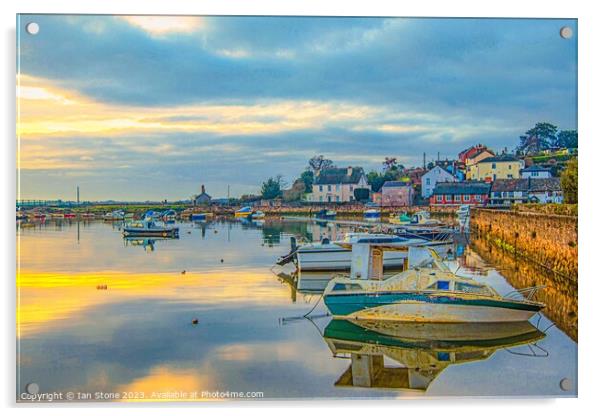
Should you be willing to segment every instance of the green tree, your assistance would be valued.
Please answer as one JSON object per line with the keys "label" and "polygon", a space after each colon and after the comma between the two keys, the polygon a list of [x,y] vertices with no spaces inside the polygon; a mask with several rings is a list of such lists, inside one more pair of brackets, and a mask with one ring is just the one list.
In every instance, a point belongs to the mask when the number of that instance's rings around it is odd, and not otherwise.
{"label": "green tree", "polygon": [[274,199],[278,197],[282,196],[282,189],[285,185],[283,179],[281,175],[277,175],[276,177],[271,177],[266,180],[262,185],[261,191],[261,195],[263,199]]}
{"label": "green tree", "polygon": [[538,122],[534,127],[527,131],[526,131],[524,135],[520,136],[520,143],[517,149],[517,151],[526,155],[535,154],[550,147],[556,142],[557,126],[552,125],[551,123],[543,122]]}
{"label": "green tree", "polygon": [[577,158],[572,158],[567,164],[566,169],[562,172],[560,180],[561,182],[561,187],[563,191],[564,201],[565,203],[574,204],[578,203],[578,163]]}
{"label": "green tree", "polygon": [[558,133],[556,139],[555,145],[558,147],[567,148],[578,148],[578,135],[576,130],[563,130]]}
{"label": "green tree", "polygon": [[312,192],[312,186],[314,178],[313,172],[310,170],[306,170],[301,174],[300,179],[304,182],[305,186],[305,193],[309,193]]}
{"label": "green tree", "polygon": [[400,173],[396,170],[390,170],[381,174],[375,171],[372,171],[367,174],[367,179],[370,186],[373,192],[377,192],[381,189],[383,184],[387,181],[395,180],[399,177]]}

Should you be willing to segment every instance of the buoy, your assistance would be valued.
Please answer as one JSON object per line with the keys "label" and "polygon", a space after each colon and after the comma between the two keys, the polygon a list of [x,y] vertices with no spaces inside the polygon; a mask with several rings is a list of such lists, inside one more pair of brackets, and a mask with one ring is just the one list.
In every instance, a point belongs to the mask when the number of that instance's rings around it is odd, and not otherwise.
{"label": "buoy", "polygon": [[199,323],[197,322],[199,322],[197,318],[195,318],[192,320],[192,324],[195,325]]}
{"label": "buoy", "polygon": [[220,262],[223,263],[224,261],[224,259],[221,259]]}
{"label": "buoy", "polygon": [[218,230],[214,230],[214,234],[217,234],[218,232]]}

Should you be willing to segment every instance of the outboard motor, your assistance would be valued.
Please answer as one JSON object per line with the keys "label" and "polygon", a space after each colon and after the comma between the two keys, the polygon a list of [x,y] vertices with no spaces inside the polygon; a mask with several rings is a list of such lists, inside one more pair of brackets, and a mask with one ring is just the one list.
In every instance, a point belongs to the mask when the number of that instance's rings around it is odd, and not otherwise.
{"label": "outboard motor", "polygon": [[321,242],[321,244],[325,245],[330,244],[330,239],[328,238],[323,238]]}

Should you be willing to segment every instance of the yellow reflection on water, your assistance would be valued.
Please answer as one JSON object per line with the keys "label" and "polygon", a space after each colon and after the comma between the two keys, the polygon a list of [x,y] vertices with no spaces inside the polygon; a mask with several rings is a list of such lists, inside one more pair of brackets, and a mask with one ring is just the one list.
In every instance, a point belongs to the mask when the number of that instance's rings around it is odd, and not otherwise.
{"label": "yellow reflection on water", "polygon": [[135,298],[159,298],[177,302],[187,302],[211,305],[234,302],[252,304],[288,304],[286,288],[274,283],[273,275],[262,270],[235,271],[234,270],[197,273],[151,273],[104,272],[69,274],[27,272],[21,271],[17,277],[18,300],[17,313],[18,325],[17,332],[19,337],[25,337],[49,329],[68,325],[78,320],[82,311],[101,305],[118,302]]}

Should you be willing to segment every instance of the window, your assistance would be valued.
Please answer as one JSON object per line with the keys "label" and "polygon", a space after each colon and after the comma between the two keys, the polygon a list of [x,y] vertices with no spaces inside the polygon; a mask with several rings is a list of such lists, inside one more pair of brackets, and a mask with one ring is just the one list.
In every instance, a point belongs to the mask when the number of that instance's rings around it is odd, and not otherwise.
{"label": "window", "polygon": [[327,197],[328,202],[332,202],[332,197],[330,196]]}
{"label": "window", "polygon": [[512,174],[508,174],[507,177],[508,178],[513,178],[513,175]]}
{"label": "window", "polygon": [[510,170],[512,169],[512,165],[510,163],[508,166],[509,171]]}
{"label": "window", "polygon": [[430,178],[426,178],[426,185],[430,185],[431,183]]}
{"label": "window", "polygon": [[436,197],[436,201],[438,202],[442,202],[443,200],[443,196],[441,195],[437,195]]}
{"label": "window", "polygon": [[452,195],[448,194],[447,196],[446,194],[446,200],[448,201],[452,201]]}
{"label": "window", "polygon": [[447,290],[450,290],[450,281],[439,280],[429,286],[427,289]]}
{"label": "window", "polygon": [[460,202],[461,200],[461,195],[454,195],[454,202]]}
{"label": "window", "polygon": [[336,283],[333,288],[333,291],[337,291],[356,290],[361,290],[362,286],[358,284],[352,283]]}
{"label": "window", "polygon": [[331,185],[328,185],[327,188],[327,189],[329,193],[332,189]]}
{"label": "window", "polygon": [[492,169],[496,169],[496,163],[492,163]]}
{"label": "window", "polygon": [[353,185],[349,185],[349,189],[352,193],[354,189],[353,190]]}
{"label": "window", "polygon": [[323,202],[323,196],[320,196],[319,199],[320,202]]}
{"label": "window", "polygon": [[340,198],[337,194],[336,198],[336,202],[340,202]]}
{"label": "window", "polygon": [[481,200],[481,195],[475,195],[474,197],[476,201],[480,202]]}
{"label": "window", "polygon": [[321,185],[319,185],[319,192],[323,192],[323,186]]}
{"label": "window", "polygon": [[470,201],[470,195],[465,194],[463,197],[463,200],[466,202]]}

